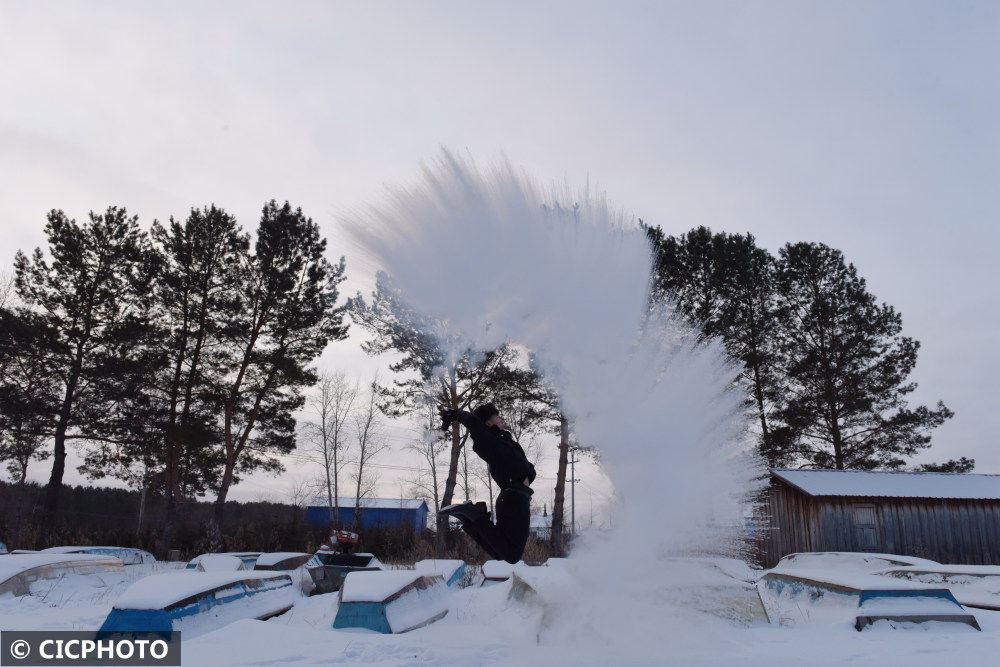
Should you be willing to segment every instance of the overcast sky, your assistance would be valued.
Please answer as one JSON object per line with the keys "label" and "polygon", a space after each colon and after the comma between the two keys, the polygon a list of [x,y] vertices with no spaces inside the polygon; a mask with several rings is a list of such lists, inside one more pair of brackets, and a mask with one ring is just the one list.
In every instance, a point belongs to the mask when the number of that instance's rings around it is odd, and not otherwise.
{"label": "overcast sky", "polygon": [[[933,449],[918,460],[974,456],[981,472],[1000,473],[997,337],[1000,331],[997,249],[1000,233],[1000,2],[647,3],[629,2],[165,3],[0,1],[0,264],[9,265],[16,250],[40,245],[46,210],[59,207],[78,219],[109,204],[123,204],[147,222],[214,201],[252,228],[265,199],[290,199],[320,223],[331,241],[331,255],[346,254],[351,290],[370,286],[374,267],[338,234],[337,215],[379,197],[385,183],[405,181],[443,146],[468,150],[482,162],[503,154],[543,180],[598,183],[615,203],[674,234],[700,224],[731,232],[751,232],[772,252],[788,241],[821,241],[843,250],[878,296],[903,312],[905,333],[921,341],[917,401],[945,400],[957,416],[936,432]],[[365,375],[379,366],[350,342],[330,347],[322,365]],[[236,498],[282,490],[301,471],[279,479],[255,478],[233,491]],[[398,495],[390,473],[382,492]]]}

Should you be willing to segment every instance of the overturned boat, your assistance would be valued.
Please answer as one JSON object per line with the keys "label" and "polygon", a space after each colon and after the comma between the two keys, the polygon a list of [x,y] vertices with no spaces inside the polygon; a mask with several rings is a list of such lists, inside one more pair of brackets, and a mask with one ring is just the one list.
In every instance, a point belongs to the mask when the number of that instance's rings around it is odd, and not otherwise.
{"label": "overturned boat", "polygon": [[253,567],[253,571],[291,571],[303,566],[312,558],[312,554],[301,552],[272,552],[268,553],[262,553],[257,559]]}
{"label": "overturned boat", "polygon": [[446,585],[450,587],[460,587],[469,585],[469,571],[464,561],[453,559],[428,559],[419,561],[414,564],[414,570],[422,574],[431,575],[441,575],[444,580]]}
{"label": "overturned boat", "polygon": [[32,584],[39,580],[59,579],[71,574],[87,575],[105,572],[124,571],[124,566],[121,559],[85,554],[43,553],[6,554],[0,562],[0,595],[9,594],[18,596],[30,594]]}
{"label": "overturned boat", "polygon": [[125,566],[152,563],[156,562],[156,558],[148,551],[136,548],[109,546],[59,546],[42,549],[39,553],[72,554],[82,554],[120,559]]}
{"label": "overturned boat", "polygon": [[265,619],[281,614],[291,608],[300,595],[289,574],[282,572],[221,571],[211,572],[176,571],[152,576],[136,581],[118,600],[100,628],[100,632],[137,631],[182,631],[189,637],[217,629],[234,621],[244,619]]}
{"label": "overturned boat", "polygon": [[308,560],[305,566],[311,576],[314,586],[314,593],[319,594],[339,591],[346,577],[350,572],[361,571],[373,571],[382,570],[383,566],[373,554],[369,553],[346,554],[324,549],[320,549],[317,553]]}
{"label": "overturned boat", "polygon": [[334,629],[360,628],[386,634],[399,634],[420,628],[443,618],[448,612],[448,589],[441,575],[427,575],[414,571],[399,570],[395,571],[354,571],[347,575],[340,590],[338,610],[333,625]]}
{"label": "overturned boat", "polygon": [[946,587],[963,606],[993,611],[1000,611],[1000,566],[977,565],[944,564],[942,565],[915,565],[892,568],[876,572],[880,576],[909,581],[919,585]]}
{"label": "overturned boat", "polygon": [[220,555],[231,556],[240,560],[243,566],[242,569],[246,570],[250,570],[254,569],[256,561],[262,552],[223,552],[219,553],[210,553],[202,554],[193,558],[186,564],[185,569],[192,570],[197,570],[202,559],[209,558]]}
{"label": "overturned boat", "polygon": [[[757,582],[758,591],[770,618],[781,624],[793,624],[805,622],[850,622],[860,631],[880,621],[894,625],[931,622],[959,623],[980,630],[977,619],[963,607],[947,588],[881,576],[876,568],[891,560],[901,567],[912,567],[911,558],[880,554],[796,554],[781,561],[777,567],[765,573]],[[923,559],[921,567],[938,564]]]}

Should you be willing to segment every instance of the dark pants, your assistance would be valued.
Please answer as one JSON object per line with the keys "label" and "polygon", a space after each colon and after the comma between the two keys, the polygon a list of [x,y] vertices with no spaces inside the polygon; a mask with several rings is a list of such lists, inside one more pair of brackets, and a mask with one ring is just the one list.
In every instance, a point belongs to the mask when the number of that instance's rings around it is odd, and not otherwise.
{"label": "dark pants", "polygon": [[530,525],[530,495],[520,490],[504,489],[498,496],[495,507],[497,519],[495,526],[487,515],[475,521],[464,522],[462,528],[475,541],[494,559],[515,563],[521,559],[528,537]]}

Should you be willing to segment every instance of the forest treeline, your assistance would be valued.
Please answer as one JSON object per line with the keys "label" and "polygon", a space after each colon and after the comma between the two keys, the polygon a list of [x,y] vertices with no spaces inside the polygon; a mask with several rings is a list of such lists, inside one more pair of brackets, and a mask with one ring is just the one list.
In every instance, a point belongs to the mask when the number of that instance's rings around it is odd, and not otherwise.
{"label": "forest treeline", "polygon": [[[62,513],[64,520],[51,527],[31,521],[31,511],[39,507],[44,488],[34,483],[19,484],[0,481],[0,535],[10,548],[37,549],[63,545],[126,545],[153,551],[159,547],[159,535],[164,497],[150,494],[144,499],[141,491],[97,486],[64,486],[62,493],[66,506]],[[331,537],[328,528],[309,524],[305,506],[265,501],[240,502],[229,500],[222,529],[221,551],[314,552]],[[365,549],[377,553],[382,562],[408,564],[436,555],[435,536],[432,531],[416,532],[408,526],[359,528],[361,541]],[[190,500],[179,504],[172,546],[182,561],[212,550],[211,519],[214,513],[214,503],[207,501]],[[458,530],[447,535],[446,547],[449,553],[468,562],[479,562],[485,557],[478,546]],[[531,537],[525,552],[526,560],[544,562],[550,551],[545,542]]]}
{"label": "forest treeline", "polygon": [[[457,360],[444,355],[432,333],[434,322],[410,308],[385,274],[378,274],[373,294],[341,298],[346,260],[332,261],[318,226],[298,208],[271,200],[251,233],[224,210],[211,205],[145,228],[122,207],[110,207],[80,223],[57,209],[47,216],[46,247],[15,255],[12,275],[0,293],[0,454],[14,482],[25,485],[28,465],[50,464],[49,480],[24,517],[45,529],[65,520],[69,508],[63,481],[69,447],[81,453],[80,471],[91,480],[117,479],[150,498],[158,553],[178,543],[182,508],[211,494],[213,511],[204,519],[210,547],[223,547],[229,490],[251,471],[282,472],[282,456],[302,457],[315,465],[314,491],[333,506],[341,496],[365,497],[374,491],[380,458],[390,449],[383,419],[405,417],[421,427],[422,435],[403,445],[421,462],[411,470],[408,493],[427,499],[434,510],[457,499],[497,493],[478,456],[469,457],[459,424],[442,434],[437,415],[440,408],[469,409],[489,399],[499,405],[514,436],[537,458],[540,434],[559,436],[551,549],[563,554],[566,468],[573,442],[572,425],[560,409],[558,393],[536,372],[530,352],[511,345],[492,350],[469,350]],[[931,431],[952,415],[946,406],[908,406],[919,343],[903,335],[900,313],[877,300],[840,251],[815,243],[788,244],[774,257],[747,235],[716,233],[702,227],[676,237],[646,226],[654,252],[653,301],[670,300],[705,341],[719,341],[739,363],[762,454],[773,464],[863,469],[897,469],[930,443]],[[329,345],[347,339],[351,321],[367,334],[362,346],[371,355],[393,354],[389,378],[351,379],[341,372],[319,373],[316,360]],[[925,468],[967,472],[975,463],[965,458]],[[435,539],[439,556],[450,549],[447,524],[439,524]]]}

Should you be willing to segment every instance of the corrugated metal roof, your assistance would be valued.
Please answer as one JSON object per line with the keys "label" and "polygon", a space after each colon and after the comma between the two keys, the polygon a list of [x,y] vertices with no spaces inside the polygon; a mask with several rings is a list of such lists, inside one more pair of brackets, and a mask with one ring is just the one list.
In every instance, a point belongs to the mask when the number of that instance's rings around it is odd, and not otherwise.
{"label": "corrugated metal roof", "polygon": [[882,472],[827,470],[798,470],[772,469],[770,474],[811,496],[891,497],[904,498],[981,499],[1000,499],[1000,475],[917,472]]}
{"label": "corrugated metal roof", "polygon": [[[379,498],[361,498],[361,508],[380,509],[408,509],[412,510],[421,508],[427,503],[421,499]],[[349,508],[353,509],[355,506],[355,497],[342,498],[338,499],[337,505],[342,508]],[[325,497],[320,497],[313,500],[309,505],[311,507],[321,507],[325,508],[329,507],[329,500]]]}

